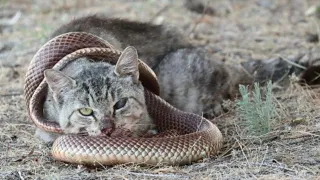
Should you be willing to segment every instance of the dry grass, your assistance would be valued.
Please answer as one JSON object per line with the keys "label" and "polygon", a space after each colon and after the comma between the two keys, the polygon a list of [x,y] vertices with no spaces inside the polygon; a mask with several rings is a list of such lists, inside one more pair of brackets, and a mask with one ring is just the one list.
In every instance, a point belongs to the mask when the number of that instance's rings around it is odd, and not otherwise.
{"label": "dry grass", "polygon": [[[10,1],[2,0],[0,4],[0,20],[13,16],[16,12],[21,11],[22,15],[16,23],[7,27],[0,26],[0,87],[0,123],[1,127],[0,138],[0,179],[316,179],[320,174],[320,92],[319,88],[307,88],[292,82],[289,88],[275,94],[275,98],[277,110],[277,121],[271,132],[262,136],[249,136],[246,128],[233,111],[214,119],[225,136],[225,146],[220,155],[188,166],[176,167],[143,167],[135,165],[124,165],[97,169],[61,163],[53,160],[49,155],[51,149],[32,136],[36,127],[27,119],[26,110],[22,94],[24,76],[28,65],[33,55],[46,39],[51,32],[60,25],[76,17],[94,13],[101,12],[113,17],[124,17],[135,20],[148,21],[156,19],[155,15],[162,16],[165,24],[171,24],[192,35],[194,41],[200,44],[205,44],[215,49],[219,49],[216,55],[224,58],[227,63],[237,63],[250,59],[267,59],[280,56],[284,57],[291,56],[317,46],[317,44],[307,43],[305,39],[305,32],[316,32],[316,25],[313,20],[304,16],[304,11],[310,6],[316,4],[317,0],[293,0],[273,1],[257,0],[231,1],[215,0],[213,5],[217,10],[217,16],[200,15],[192,13],[183,8],[181,0],[172,2],[167,9],[157,13],[168,5],[169,1],[156,1],[152,0],[131,2],[122,0],[102,1],[103,0],[69,2],[60,0],[48,1],[14,0]],[[3,50],[2,46],[11,47]]]}

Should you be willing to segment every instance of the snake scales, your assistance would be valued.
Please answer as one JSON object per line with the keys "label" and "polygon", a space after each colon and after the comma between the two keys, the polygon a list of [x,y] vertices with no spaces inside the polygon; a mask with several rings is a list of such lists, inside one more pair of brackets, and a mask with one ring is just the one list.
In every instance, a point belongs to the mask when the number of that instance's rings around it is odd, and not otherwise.
{"label": "snake scales", "polygon": [[[150,68],[141,61],[139,65],[140,79],[145,88],[145,96],[149,114],[154,119],[160,133],[161,132],[174,129],[178,131],[181,135],[173,137],[135,138],[100,137],[73,135],[61,135],[54,143],[52,149],[52,154],[55,159],[70,163],[98,165],[112,165],[124,163],[161,164],[186,164],[216,154],[222,146],[222,134],[216,126],[206,119],[194,114],[183,112],[171,106],[159,97],[159,87],[156,76]],[[56,37],[51,40],[41,47],[32,60],[29,66],[25,82],[25,95],[29,116],[36,126],[46,131],[50,132],[63,133],[58,124],[53,121],[47,121],[43,114],[43,105],[47,89],[47,85],[44,79],[43,71],[50,68],[61,69],[70,62],[82,56],[88,56],[93,58],[98,61],[107,61],[110,63],[115,64],[121,52],[116,50],[108,43],[100,38],[90,34],[81,32],[71,32]]]}

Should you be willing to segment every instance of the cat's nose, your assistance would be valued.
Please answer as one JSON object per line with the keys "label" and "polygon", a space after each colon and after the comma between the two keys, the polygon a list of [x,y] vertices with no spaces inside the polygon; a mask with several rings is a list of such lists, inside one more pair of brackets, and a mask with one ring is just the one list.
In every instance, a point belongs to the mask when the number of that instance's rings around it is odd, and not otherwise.
{"label": "cat's nose", "polygon": [[104,118],[103,116],[103,121],[106,122],[112,122],[113,121],[112,118],[108,117],[110,116],[105,116]]}
{"label": "cat's nose", "polygon": [[108,117],[104,117],[102,121],[102,127],[105,128],[114,128],[115,126],[115,124],[112,118]]}

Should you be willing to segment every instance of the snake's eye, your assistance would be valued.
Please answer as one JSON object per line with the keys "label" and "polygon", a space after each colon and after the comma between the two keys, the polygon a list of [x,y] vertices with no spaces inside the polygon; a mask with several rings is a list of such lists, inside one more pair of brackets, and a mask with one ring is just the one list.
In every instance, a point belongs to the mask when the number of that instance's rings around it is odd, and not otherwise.
{"label": "snake's eye", "polygon": [[89,108],[82,108],[77,110],[79,111],[81,115],[86,116],[91,116],[93,114],[93,110]]}
{"label": "snake's eye", "polygon": [[126,105],[128,98],[121,98],[114,106],[114,108],[115,110],[120,109]]}

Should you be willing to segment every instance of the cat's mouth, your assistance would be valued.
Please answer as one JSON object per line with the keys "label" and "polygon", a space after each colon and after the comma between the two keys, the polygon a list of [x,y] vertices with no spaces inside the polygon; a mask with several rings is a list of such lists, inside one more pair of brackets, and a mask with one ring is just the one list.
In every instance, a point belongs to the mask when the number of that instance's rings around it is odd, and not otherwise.
{"label": "cat's mouth", "polygon": [[109,136],[110,136],[114,130],[114,128],[105,128],[101,130],[101,132],[100,136],[106,136],[104,135]]}
{"label": "cat's mouth", "polygon": [[[114,128],[105,128],[101,130],[100,134],[95,135],[91,135],[92,136],[111,136],[112,132],[113,134]],[[79,135],[90,136],[90,134],[86,129],[87,128],[80,128],[80,132],[78,133]]]}
{"label": "cat's mouth", "polygon": [[101,134],[97,136],[102,136],[117,137],[132,137],[132,131],[128,129],[118,128],[105,128],[101,130]]}

